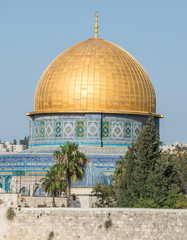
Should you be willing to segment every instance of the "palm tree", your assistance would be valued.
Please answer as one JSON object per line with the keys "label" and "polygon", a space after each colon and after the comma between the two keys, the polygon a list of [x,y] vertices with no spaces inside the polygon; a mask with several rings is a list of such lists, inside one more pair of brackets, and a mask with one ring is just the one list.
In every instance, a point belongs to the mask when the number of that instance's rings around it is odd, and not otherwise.
{"label": "palm tree", "polygon": [[62,191],[65,191],[66,187],[66,182],[61,173],[57,165],[55,165],[51,167],[50,170],[48,170],[45,176],[45,177],[40,180],[42,182],[42,186],[43,190],[49,194],[52,194],[53,200],[53,206],[55,206],[55,198],[58,191],[59,195],[60,195]]}
{"label": "palm tree", "polygon": [[71,143],[68,141],[65,146],[59,146],[60,149],[54,152],[53,155],[55,160],[59,166],[61,174],[65,174],[67,178],[67,204],[68,208],[70,206],[71,186],[71,179],[74,183],[75,182],[78,180],[83,178],[84,174],[84,167],[85,167],[88,160],[85,155],[85,154],[78,151],[78,145],[74,143]]}

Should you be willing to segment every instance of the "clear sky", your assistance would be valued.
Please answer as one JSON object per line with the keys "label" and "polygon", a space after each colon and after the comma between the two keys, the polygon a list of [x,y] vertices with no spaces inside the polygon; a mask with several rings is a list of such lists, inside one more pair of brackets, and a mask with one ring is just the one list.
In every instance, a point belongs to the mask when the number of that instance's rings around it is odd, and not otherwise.
{"label": "clear sky", "polygon": [[28,134],[29,128],[29,120],[26,116],[26,112],[34,111],[34,99],[35,89],[42,74],[51,61],[63,51],[74,44],[94,36],[94,10],[100,11],[99,22],[99,36],[118,45],[126,50],[136,58],[144,68],[148,74],[152,82],[156,92],[157,100],[157,113],[164,114],[164,119],[160,119],[160,126],[161,140],[168,144],[178,141],[187,143],[187,39],[187,1],[185,0],[110,0],[96,0],[92,1],[86,0],[0,0],[0,136],[1,140],[11,141],[15,138],[18,140]]}

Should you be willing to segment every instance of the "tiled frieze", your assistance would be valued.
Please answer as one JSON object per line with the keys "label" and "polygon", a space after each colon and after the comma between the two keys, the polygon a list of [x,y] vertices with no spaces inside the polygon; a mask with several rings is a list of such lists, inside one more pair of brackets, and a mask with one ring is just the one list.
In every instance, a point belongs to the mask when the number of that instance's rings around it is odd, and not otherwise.
{"label": "tiled frieze", "polygon": [[[106,115],[92,114],[58,114],[60,115],[36,116],[30,123],[30,146],[40,146],[43,144],[47,145],[48,143],[57,145],[58,144],[65,144],[66,141],[70,140],[75,142],[79,144],[85,144],[100,145],[102,140],[104,145],[113,145],[117,144],[126,145],[136,140],[142,128],[142,125],[145,125],[146,117],[142,118],[134,116],[135,117],[111,114]],[[101,122],[102,124],[102,130],[101,127]]]}
{"label": "tiled frieze", "polygon": [[49,138],[52,137],[53,137],[53,121],[45,121],[45,137]]}
{"label": "tiled frieze", "polygon": [[108,121],[103,121],[102,126],[102,137],[107,138],[109,138],[110,128],[110,122]]}
{"label": "tiled frieze", "polygon": [[112,121],[111,124],[111,138],[118,139],[123,139],[123,122],[116,122]]}
{"label": "tiled frieze", "polygon": [[44,138],[45,136],[45,130],[44,125],[44,121],[40,122],[40,138]]}
{"label": "tiled frieze", "polygon": [[62,122],[56,122],[55,125],[55,131],[54,136],[57,137],[61,137],[62,135]]}
{"label": "tiled frieze", "polygon": [[30,119],[29,124],[29,136],[31,140],[33,137],[33,123],[32,119]]}
{"label": "tiled frieze", "polygon": [[138,137],[142,127],[142,124],[140,123],[135,122],[134,124],[133,122],[133,140],[136,140]]}
{"label": "tiled frieze", "polygon": [[124,135],[126,140],[132,140],[132,123],[130,122],[125,122],[124,125]]}
{"label": "tiled frieze", "polygon": [[82,137],[80,138],[84,137],[85,132],[84,127],[85,129],[85,122],[83,121],[76,121],[76,136],[78,137]]}
{"label": "tiled frieze", "polygon": [[63,136],[64,138],[73,139],[74,137],[75,123],[75,121],[64,121],[63,124]]}
{"label": "tiled frieze", "polygon": [[99,121],[87,121],[87,136],[88,140],[90,137],[91,139],[94,138],[99,138],[100,134],[100,125]]}
{"label": "tiled frieze", "polygon": [[[3,164],[3,169],[5,170],[0,169],[0,186],[2,186],[8,193],[10,183],[13,176],[19,176],[19,171],[24,172],[24,175],[21,175],[27,177],[32,176],[30,177],[36,176],[36,180],[38,176],[44,176],[49,168],[54,164],[52,153],[50,155],[46,155],[44,154],[40,156],[37,154],[36,155],[30,154],[17,154],[12,157],[10,156],[0,156],[0,164]],[[99,168],[105,175],[105,176],[109,178],[113,173],[115,169],[115,165],[119,158],[119,156],[103,156],[97,155],[91,156],[87,155],[87,156],[95,167]],[[17,172],[16,174],[14,173]]]}
{"label": "tiled frieze", "polygon": [[39,138],[40,134],[40,122],[36,122],[35,125],[35,137],[36,139]]}

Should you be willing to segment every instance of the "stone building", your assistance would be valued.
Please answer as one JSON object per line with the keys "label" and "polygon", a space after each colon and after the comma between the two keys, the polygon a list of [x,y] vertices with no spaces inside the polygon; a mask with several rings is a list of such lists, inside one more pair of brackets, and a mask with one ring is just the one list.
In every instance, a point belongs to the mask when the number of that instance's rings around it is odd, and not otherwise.
{"label": "stone building", "polygon": [[[98,37],[98,13],[96,13],[95,36],[89,39],[76,44],[63,52],[49,65],[41,77],[38,83],[35,94],[34,103],[34,111],[27,113],[30,119],[29,136],[30,134],[29,149],[19,154],[9,155],[0,155],[0,163],[1,185],[7,191],[10,189],[11,181],[15,183],[19,181],[19,175],[22,182],[12,186],[12,189],[19,191],[25,187],[24,180],[30,183],[25,192],[29,192],[29,189],[34,189],[34,184],[40,177],[44,176],[46,171],[53,163],[52,153],[57,149],[59,145],[63,145],[68,141],[78,143],[80,151],[84,152],[90,160],[93,166],[103,172],[108,179],[114,171],[116,161],[125,154],[128,146],[135,142],[142,128],[146,123],[149,113],[153,114],[157,128],[159,129],[159,118],[164,117],[156,113],[156,95],[152,84],[146,72],[137,60],[127,52],[118,46],[110,42]],[[41,188],[39,192],[41,195]]]}
{"label": "stone building", "polygon": [[16,153],[14,152],[19,152],[23,151],[27,149],[27,146],[26,145],[16,144],[17,145],[10,143],[12,142],[0,142],[0,154],[3,153],[12,152]]}

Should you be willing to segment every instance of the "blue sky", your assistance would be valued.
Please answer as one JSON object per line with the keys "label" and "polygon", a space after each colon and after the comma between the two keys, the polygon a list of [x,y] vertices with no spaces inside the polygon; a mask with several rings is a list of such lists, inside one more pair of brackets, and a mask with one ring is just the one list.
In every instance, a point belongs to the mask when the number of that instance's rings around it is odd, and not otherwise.
{"label": "blue sky", "polygon": [[53,59],[66,49],[74,44],[94,36],[94,10],[100,11],[99,22],[99,36],[118,45],[126,50],[138,60],[147,72],[155,88],[157,99],[157,113],[164,114],[164,119],[161,119],[160,126],[161,140],[169,144],[178,141],[187,143],[187,76],[186,72],[187,66],[187,1],[183,0],[159,0],[155,1],[151,0],[98,0],[92,1],[84,0],[54,1],[44,0],[34,0],[30,1],[24,0],[0,0],[0,136],[1,140],[10,140],[22,138],[28,134],[29,124],[29,120],[25,113],[34,110],[34,95],[37,84],[43,72]]}

